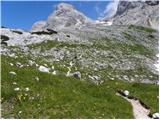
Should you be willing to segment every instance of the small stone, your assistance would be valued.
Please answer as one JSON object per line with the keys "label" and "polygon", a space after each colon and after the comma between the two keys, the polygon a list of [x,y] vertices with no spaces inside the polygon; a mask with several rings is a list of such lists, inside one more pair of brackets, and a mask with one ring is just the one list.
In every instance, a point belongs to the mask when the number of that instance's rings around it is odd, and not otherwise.
{"label": "small stone", "polygon": [[17,83],[15,82],[12,83],[13,85],[17,85]]}
{"label": "small stone", "polygon": [[18,114],[21,114],[22,112],[23,111],[19,111]]}
{"label": "small stone", "polygon": [[49,65],[45,64],[43,65],[47,67]]}
{"label": "small stone", "polygon": [[114,80],[114,78],[109,78],[112,80]]}
{"label": "small stone", "polygon": [[14,91],[19,91],[21,89],[17,87],[18,88],[14,88]]}
{"label": "small stone", "polygon": [[10,66],[13,66],[15,64],[11,63],[10,62]]}
{"label": "small stone", "polygon": [[39,78],[37,77],[34,78],[36,79],[34,80],[39,81]]}
{"label": "small stone", "polygon": [[53,69],[51,70],[54,70],[54,66],[50,67]]}
{"label": "small stone", "polygon": [[155,113],[151,116],[155,119],[159,119],[159,113]]}
{"label": "small stone", "polygon": [[19,67],[21,68],[25,65],[21,65]]}
{"label": "small stone", "polygon": [[12,75],[17,75],[15,72],[11,71],[8,73]]}
{"label": "small stone", "polygon": [[52,74],[55,75],[56,75],[56,71],[53,71]]}
{"label": "small stone", "polygon": [[28,91],[31,90],[27,87],[26,86],[25,91]]}
{"label": "small stone", "polygon": [[8,56],[12,57],[15,57],[15,53],[13,53]]}
{"label": "small stone", "polygon": [[129,91],[128,90],[124,90],[123,92],[125,96],[128,96],[129,95]]}
{"label": "small stone", "polygon": [[90,76],[89,74],[89,78],[90,78],[95,81],[99,81],[100,79],[100,77],[98,76]]}
{"label": "small stone", "polygon": [[40,66],[39,69],[39,71],[44,72],[50,73],[49,72],[49,68],[42,66]]}
{"label": "small stone", "polygon": [[72,67],[74,65],[72,61],[71,60],[70,65]]}
{"label": "small stone", "polygon": [[32,66],[36,63],[34,61],[30,60],[29,59],[28,63],[31,67]]}
{"label": "small stone", "polygon": [[73,75],[75,78],[81,78],[81,74],[78,70],[77,72],[74,72]]}
{"label": "small stone", "polygon": [[135,77],[138,77],[138,75],[135,75]]}
{"label": "small stone", "polygon": [[16,66],[18,67],[22,65],[20,62],[16,62]]}
{"label": "small stone", "polygon": [[36,64],[36,68],[37,67],[40,65]]}

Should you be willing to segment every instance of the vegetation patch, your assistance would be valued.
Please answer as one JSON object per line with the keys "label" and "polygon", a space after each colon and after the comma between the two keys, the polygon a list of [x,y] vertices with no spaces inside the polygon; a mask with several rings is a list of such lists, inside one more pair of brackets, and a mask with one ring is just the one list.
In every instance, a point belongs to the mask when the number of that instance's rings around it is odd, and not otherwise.
{"label": "vegetation patch", "polygon": [[133,25],[129,25],[129,27],[127,28],[131,29],[135,29],[146,32],[150,33],[157,32],[156,30],[148,27],[138,26]]}
{"label": "vegetation patch", "polygon": [[[104,78],[104,83],[98,86],[88,81],[82,81],[78,79],[71,77],[67,77],[63,75],[54,75],[46,73],[40,73],[37,69],[33,67],[29,67],[19,68],[15,66],[10,66],[9,63],[16,63],[17,61],[16,59],[4,56],[2,56],[2,99],[1,97],[2,103],[2,117],[5,118],[124,118],[133,118],[132,106],[122,98],[116,95],[116,91],[119,89],[126,89],[130,91],[131,95],[135,96],[141,100],[147,105],[151,107],[152,112],[158,112],[158,87],[157,85],[137,83],[130,83],[116,80],[112,81]],[[14,71],[17,75],[14,76],[9,74],[10,71]],[[35,81],[35,77],[39,77],[39,81]],[[15,91],[15,88],[19,88],[19,91]],[[29,91],[26,91],[26,88],[29,88]]]}

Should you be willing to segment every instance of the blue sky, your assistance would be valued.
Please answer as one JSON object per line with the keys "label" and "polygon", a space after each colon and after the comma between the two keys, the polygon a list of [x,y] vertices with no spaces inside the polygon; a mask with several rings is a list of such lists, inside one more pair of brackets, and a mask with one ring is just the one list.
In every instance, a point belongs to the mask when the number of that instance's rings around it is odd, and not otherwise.
{"label": "blue sky", "polygon": [[[31,29],[31,27],[36,21],[43,20],[47,20],[47,18],[54,10],[55,9],[54,6],[63,1],[2,1],[1,6],[1,24],[4,26],[11,28],[18,28],[27,30]],[[68,2],[64,1],[65,3],[69,3],[73,5],[76,9],[84,13],[85,15],[94,20],[100,17],[104,11],[106,7],[109,3],[109,1],[76,1]]]}

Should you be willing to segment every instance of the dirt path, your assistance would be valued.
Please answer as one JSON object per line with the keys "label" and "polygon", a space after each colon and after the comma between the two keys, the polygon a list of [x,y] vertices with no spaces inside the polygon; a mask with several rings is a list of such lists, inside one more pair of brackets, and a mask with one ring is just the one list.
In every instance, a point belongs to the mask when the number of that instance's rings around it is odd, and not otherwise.
{"label": "dirt path", "polygon": [[129,99],[128,98],[123,96],[119,94],[117,94],[117,95],[122,97],[128,101],[129,102],[130,102],[133,108],[133,114],[135,119],[152,119],[147,115],[151,112],[149,111],[151,110],[147,109],[140,104],[139,100]]}

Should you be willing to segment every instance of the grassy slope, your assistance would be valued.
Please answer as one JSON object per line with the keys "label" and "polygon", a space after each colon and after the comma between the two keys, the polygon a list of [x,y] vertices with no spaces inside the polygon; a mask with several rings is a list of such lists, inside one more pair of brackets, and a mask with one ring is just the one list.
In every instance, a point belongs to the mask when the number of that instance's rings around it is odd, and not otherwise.
{"label": "grassy slope", "polygon": [[[70,77],[66,77],[63,75],[57,75],[57,76],[45,73],[39,72],[36,67],[18,68],[14,66],[13,67],[9,65],[10,62],[14,63],[18,60],[3,56],[2,57],[2,116],[5,118],[13,117],[18,118],[133,118],[132,109],[131,105],[122,98],[115,95],[117,89],[126,89],[130,91],[134,96],[140,99],[150,107],[152,112],[158,112],[158,98],[157,100],[158,92],[158,86],[156,85],[135,83],[130,83],[119,81],[114,81],[106,80],[103,84],[98,86],[92,83],[85,81],[81,81],[77,79]],[[23,91],[15,92],[13,89],[16,87],[20,87]],[[9,75],[9,71],[14,71],[18,74],[15,76]],[[30,88],[29,92],[24,91],[25,86]],[[19,60],[23,63],[27,63],[26,59],[21,58],[23,59]],[[34,79],[37,75],[40,79],[39,82]],[[17,82],[17,85],[13,85],[12,82]],[[19,111],[22,111],[22,113],[18,114]],[[13,104],[14,108],[10,108]],[[27,96],[24,96],[26,92]]]}

